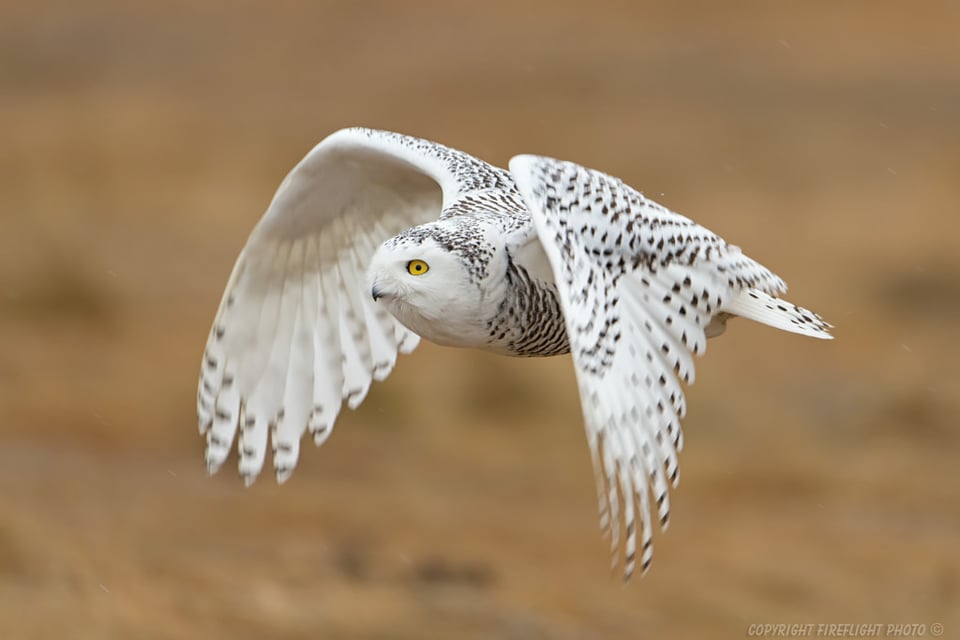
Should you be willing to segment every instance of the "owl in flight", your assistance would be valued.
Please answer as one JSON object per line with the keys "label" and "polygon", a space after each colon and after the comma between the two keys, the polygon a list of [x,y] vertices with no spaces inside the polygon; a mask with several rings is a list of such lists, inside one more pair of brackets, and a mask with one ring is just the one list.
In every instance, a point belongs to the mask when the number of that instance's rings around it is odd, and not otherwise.
{"label": "owl in flight", "polygon": [[708,338],[721,334],[729,317],[739,316],[814,338],[830,338],[829,326],[818,315],[777,297],[787,288],[779,277],[700,225],[652,201],[614,177],[572,163],[531,155],[514,156],[507,171],[440,144],[389,132],[356,128],[340,130],[320,142],[285,178],[236,262],[215,318],[202,360],[198,399],[199,426],[207,441],[206,462],[211,474],[221,466],[236,438],[240,473],[249,485],[262,469],[269,442],[278,481],[287,480],[297,462],[301,436],[308,431],[319,446],[330,434],[343,402],[354,409],[364,400],[372,381],[388,377],[399,354],[413,351],[421,337],[441,345],[476,348],[521,357],[572,354],[600,501],[601,525],[609,533],[615,562],[621,555],[627,580],[638,562],[644,572],[652,559],[652,512],[665,530],[669,513],[668,486],[678,484],[677,455],[683,444],[680,423],[686,408],[682,386],[694,382],[693,354],[703,354]]}

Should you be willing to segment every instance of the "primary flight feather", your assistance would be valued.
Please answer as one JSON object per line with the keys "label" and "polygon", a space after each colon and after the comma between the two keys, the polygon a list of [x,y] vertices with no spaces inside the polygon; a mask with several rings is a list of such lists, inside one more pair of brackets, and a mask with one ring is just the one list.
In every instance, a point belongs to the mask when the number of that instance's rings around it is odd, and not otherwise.
{"label": "primary flight feather", "polygon": [[441,345],[479,348],[514,357],[572,354],[600,498],[602,524],[610,533],[615,562],[622,551],[626,579],[638,563],[645,572],[652,556],[652,513],[665,529],[669,515],[668,486],[677,484],[685,399],[680,382],[693,383],[694,359],[734,315],[812,337],[830,338],[829,327],[818,315],[778,298],[787,288],[780,278],[710,231],[648,199],[616,178],[570,163],[526,154],[511,159],[508,172],[443,145],[395,133],[356,128],[337,131],[318,144],[287,176],[239,256],[224,293],[204,352],[198,396],[199,425],[207,440],[206,463],[212,473],[222,465],[236,440],[241,474],[249,485],[262,469],[269,443],[278,480],[287,480],[297,462],[301,437],[308,431],[319,445],[329,436],[343,402],[355,409],[364,399],[372,381],[388,377],[399,353],[412,352],[422,337]]}

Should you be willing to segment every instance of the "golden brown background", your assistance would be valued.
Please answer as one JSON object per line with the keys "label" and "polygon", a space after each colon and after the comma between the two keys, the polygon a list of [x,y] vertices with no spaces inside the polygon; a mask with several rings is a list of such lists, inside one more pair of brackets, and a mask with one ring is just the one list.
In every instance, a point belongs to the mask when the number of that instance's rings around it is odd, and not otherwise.
{"label": "golden brown background", "polygon": [[[0,39],[0,638],[743,638],[753,623],[942,623],[947,637],[960,637],[960,378],[956,330],[960,321],[960,5],[953,2],[660,3],[452,2],[73,2],[3,3]],[[355,412],[345,411],[329,443],[304,449],[295,478],[279,489],[269,473],[247,491],[231,469],[206,478],[194,412],[196,377],[207,331],[234,258],[283,176],[310,147],[332,131],[350,124],[386,128],[438,140],[503,166],[515,152],[550,154],[609,171],[743,247],[790,282],[790,297],[835,323],[837,340],[826,344],[739,321],[710,346],[689,396],[682,467],[670,532],[657,538],[652,571],[626,587],[607,571],[608,551],[599,535],[593,482],[569,358],[527,362],[424,345]]]}

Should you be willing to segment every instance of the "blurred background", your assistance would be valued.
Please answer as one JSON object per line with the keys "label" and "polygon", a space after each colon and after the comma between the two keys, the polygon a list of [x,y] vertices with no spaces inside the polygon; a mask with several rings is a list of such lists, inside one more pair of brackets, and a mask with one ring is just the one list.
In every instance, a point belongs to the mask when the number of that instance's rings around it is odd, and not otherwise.
{"label": "blurred background", "polygon": [[[942,623],[947,637],[960,637],[960,486],[958,474],[960,379],[956,330],[960,321],[960,48],[958,3],[489,2],[174,2],[158,4],[100,1],[2,4],[0,49],[0,638],[742,638],[755,623]],[[305,447],[292,481],[278,488],[269,472],[246,491],[229,462],[217,477],[206,477],[195,417],[196,379],[205,338],[233,261],[284,175],[320,138],[350,124],[384,128],[437,140],[502,166],[517,152],[549,154],[610,172],[724,236],[788,280],[791,298],[837,325],[834,343],[809,340],[740,321],[710,345],[690,394],[680,481],[668,534],[657,536],[652,571],[624,588],[599,532],[592,475],[569,357],[529,362],[423,345],[357,410],[345,412],[324,448]]]}

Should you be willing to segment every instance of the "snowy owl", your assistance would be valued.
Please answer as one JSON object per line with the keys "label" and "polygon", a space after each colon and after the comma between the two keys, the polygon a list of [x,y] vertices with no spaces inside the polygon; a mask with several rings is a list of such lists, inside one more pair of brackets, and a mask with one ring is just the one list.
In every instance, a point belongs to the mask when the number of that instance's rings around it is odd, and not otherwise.
{"label": "snowy owl", "polygon": [[814,313],[776,297],[787,288],[777,276],[704,227],[656,203],[612,176],[571,163],[532,155],[514,156],[507,171],[440,144],[391,132],[355,128],[338,131],[317,144],[285,179],[239,256],[226,287],[203,356],[198,396],[199,429],[206,437],[206,463],[211,474],[223,464],[236,436],[240,474],[249,485],[262,469],[269,440],[278,481],[287,480],[297,462],[301,436],[307,430],[319,446],[329,437],[343,401],[354,409],[365,399],[372,380],[383,380],[393,370],[398,354],[413,351],[421,337],[441,345],[478,348],[509,356],[572,355],[600,500],[601,522],[628,580],[637,565],[646,572],[652,556],[653,511],[662,530],[669,524],[668,486],[678,484],[677,456],[683,445],[680,423],[686,408],[682,386],[694,382],[693,354],[703,354],[708,338],[721,334],[729,317],[738,316],[814,338],[830,338],[829,325]]}

